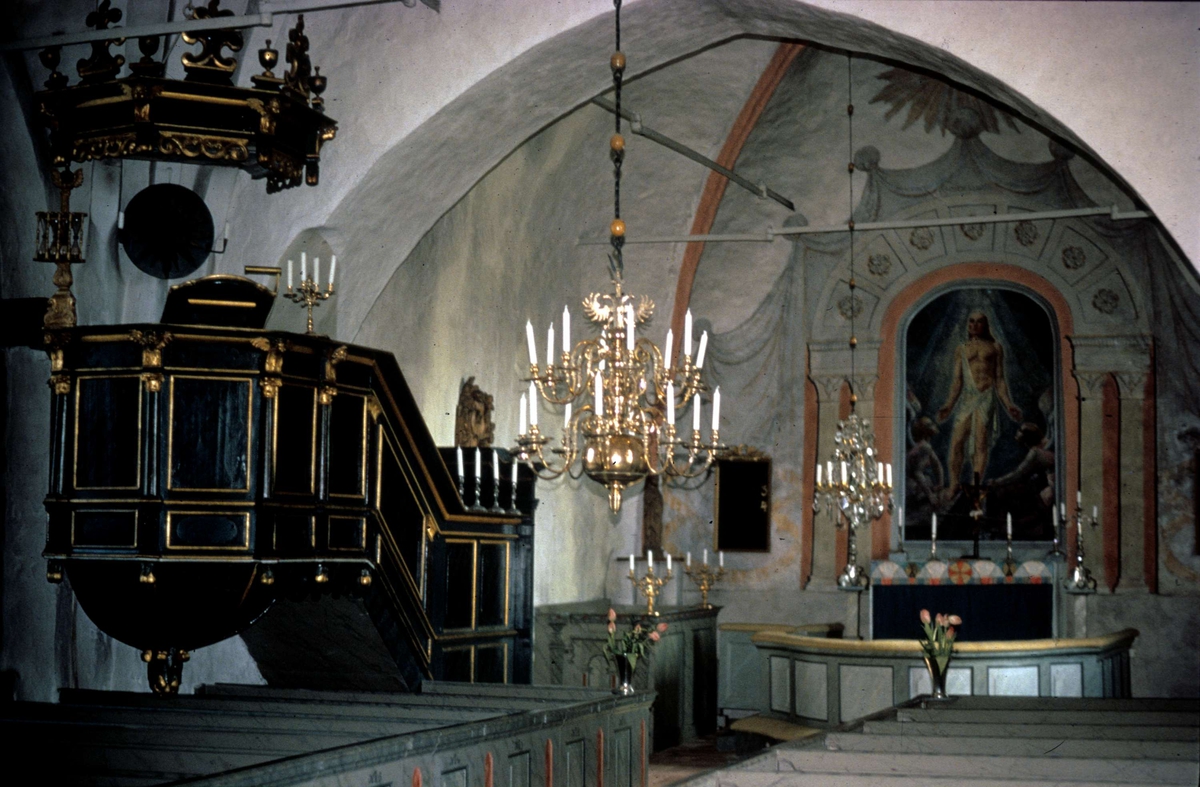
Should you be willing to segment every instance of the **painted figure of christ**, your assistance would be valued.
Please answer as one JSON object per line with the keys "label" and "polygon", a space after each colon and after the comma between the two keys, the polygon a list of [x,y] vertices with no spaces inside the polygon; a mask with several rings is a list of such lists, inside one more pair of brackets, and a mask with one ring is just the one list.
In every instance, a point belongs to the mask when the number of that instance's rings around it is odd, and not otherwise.
{"label": "painted figure of christ", "polygon": [[997,407],[1002,405],[1008,416],[1020,425],[1023,419],[1022,411],[1012,403],[1005,376],[1005,352],[1003,346],[993,337],[987,315],[979,311],[972,311],[967,318],[967,339],[955,349],[953,377],[949,394],[943,406],[937,413],[937,421],[944,422],[955,415],[950,440],[948,503],[954,499],[960,488],[963,466],[969,452],[973,477],[983,481],[996,428]]}

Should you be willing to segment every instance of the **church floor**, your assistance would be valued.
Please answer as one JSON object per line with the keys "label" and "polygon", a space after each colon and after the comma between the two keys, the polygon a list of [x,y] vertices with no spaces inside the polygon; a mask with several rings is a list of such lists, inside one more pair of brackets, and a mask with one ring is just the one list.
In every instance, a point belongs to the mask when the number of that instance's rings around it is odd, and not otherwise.
{"label": "church floor", "polygon": [[732,751],[719,751],[717,745],[717,735],[714,734],[685,742],[677,746],[652,754],[649,759],[648,780],[648,787],[666,787],[706,771],[726,767],[746,758],[747,755],[739,754]]}

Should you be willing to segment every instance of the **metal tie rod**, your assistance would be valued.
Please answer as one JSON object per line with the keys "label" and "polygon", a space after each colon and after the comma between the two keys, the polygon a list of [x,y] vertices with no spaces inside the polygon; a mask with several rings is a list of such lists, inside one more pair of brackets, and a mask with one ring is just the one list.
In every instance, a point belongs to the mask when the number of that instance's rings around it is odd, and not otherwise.
{"label": "metal tie rod", "polygon": [[[1097,216],[1107,216],[1114,221],[1148,218],[1155,216],[1152,212],[1139,210],[1122,212],[1114,205],[1110,207],[1081,208],[1019,213],[1001,213],[992,215],[887,221],[856,224],[854,228],[857,232],[971,224],[991,224]],[[626,236],[625,244],[708,242],[772,242],[780,236],[849,232],[847,225],[827,225],[810,227],[787,227],[779,229],[768,228],[764,233],[655,236],[640,238]],[[579,239],[577,246],[609,245],[610,239]]]}
{"label": "metal tie rod", "polygon": [[[793,212],[795,207],[792,201],[762,184],[757,184],[686,146],[643,125],[638,114],[622,109],[620,113],[622,118],[630,122],[632,132],[670,149],[714,171],[761,198],[770,198]],[[596,97],[591,102],[609,112],[616,113],[616,105],[601,97]]]}

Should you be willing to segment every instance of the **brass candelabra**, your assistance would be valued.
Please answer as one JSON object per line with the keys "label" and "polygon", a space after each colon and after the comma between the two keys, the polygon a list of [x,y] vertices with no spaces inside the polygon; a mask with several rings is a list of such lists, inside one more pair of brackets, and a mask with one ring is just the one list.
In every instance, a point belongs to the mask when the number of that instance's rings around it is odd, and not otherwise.
{"label": "brass candelabra", "polygon": [[[1077,492],[1076,505],[1073,518],[1076,534],[1075,566],[1067,583],[1066,589],[1068,593],[1084,594],[1096,592],[1097,582],[1084,564],[1083,525],[1087,522],[1094,529],[1098,524],[1097,509],[1094,505],[1090,521],[1085,518],[1081,493]],[[1064,515],[1064,527],[1069,529],[1072,521]]]}
{"label": "brass candelabra", "polygon": [[705,609],[712,609],[713,607],[708,601],[708,593],[723,576],[725,572],[723,566],[717,566],[715,569],[706,563],[696,567],[691,566],[689,561],[685,566],[685,574],[698,586],[702,597],[700,606]]}
{"label": "brass candelabra", "polygon": [[640,592],[647,599],[647,616],[659,616],[659,612],[655,610],[655,602],[657,597],[661,595],[661,589],[674,577],[670,565],[669,555],[667,569],[664,576],[656,576],[652,554],[648,552],[649,560],[646,574],[639,578],[636,573],[632,557],[629,577],[635,589],[635,595]]}
{"label": "brass candelabra", "polygon": [[323,292],[319,283],[319,258],[314,258],[313,277],[308,277],[306,254],[301,253],[301,280],[298,290],[294,290],[292,281],[293,267],[292,259],[288,261],[288,286],[284,297],[307,308],[307,323],[306,334],[315,336],[313,316],[314,307],[319,306],[321,301],[327,300],[334,295],[334,279],[336,271],[337,261],[336,255],[332,257],[329,280]]}

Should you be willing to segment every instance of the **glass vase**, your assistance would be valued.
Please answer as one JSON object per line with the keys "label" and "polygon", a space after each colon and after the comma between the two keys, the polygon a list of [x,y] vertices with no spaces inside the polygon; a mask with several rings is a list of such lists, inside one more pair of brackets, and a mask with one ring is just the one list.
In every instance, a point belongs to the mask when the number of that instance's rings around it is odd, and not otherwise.
{"label": "glass vase", "polygon": [[619,656],[615,659],[617,670],[617,685],[614,691],[615,694],[626,696],[634,694],[636,689],[632,686],[633,668],[628,659],[623,656]]}
{"label": "glass vase", "polygon": [[927,655],[923,657],[931,680],[931,698],[935,700],[944,700],[948,698],[945,687],[946,683],[946,674],[948,670],[948,661],[945,669],[940,669],[936,660]]}

